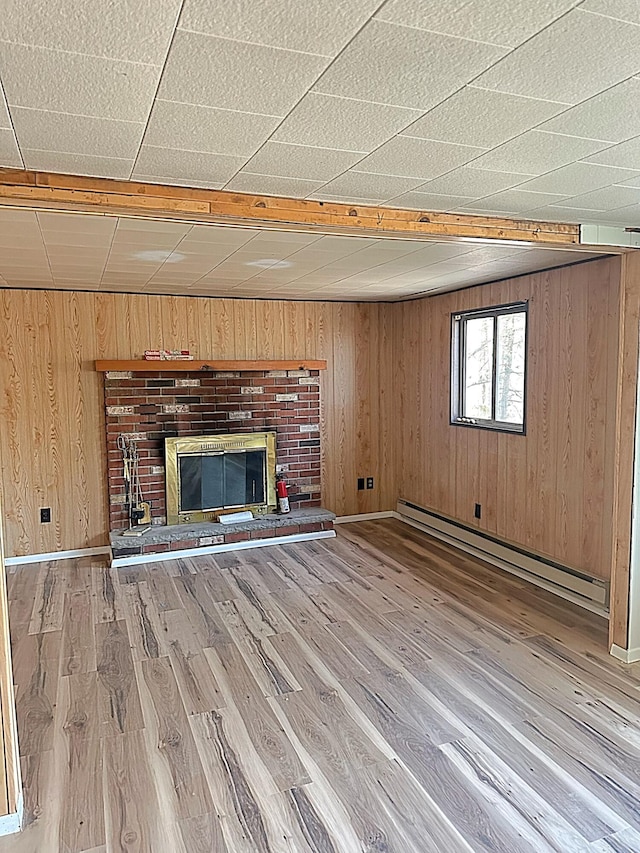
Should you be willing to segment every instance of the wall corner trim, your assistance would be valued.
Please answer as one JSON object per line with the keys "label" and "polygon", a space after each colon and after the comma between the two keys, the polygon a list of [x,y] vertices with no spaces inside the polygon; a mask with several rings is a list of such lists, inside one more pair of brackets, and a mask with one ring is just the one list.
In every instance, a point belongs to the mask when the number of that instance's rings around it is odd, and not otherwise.
{"label": "wall corner trim", "polygon": [[635,663],[640,661],[640,648],[625,649],[615,644],[611,644],[610,652],[611,656],[627,664]]}

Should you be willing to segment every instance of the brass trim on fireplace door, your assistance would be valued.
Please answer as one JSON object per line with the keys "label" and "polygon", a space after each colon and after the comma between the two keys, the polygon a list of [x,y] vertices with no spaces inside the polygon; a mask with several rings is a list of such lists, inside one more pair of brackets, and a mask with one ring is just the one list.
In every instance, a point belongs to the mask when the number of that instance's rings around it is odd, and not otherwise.
{"label": "brass trim on fireplace door", "polygon": [[219,515],[232,507],[209,508],[205,511],[195,511],[181,512],[179,502],[179,457],[186,455],[205,455],[236,451],[266,449],[266,503],[234,506],[233,511],[249,509],[255,513],[264,513],[275,509],[277,505],[275,488],[276,432],[260,432],[222,435],[190,436],[169,438],[165,439],[165,467],[167,524],[177,524],[207,521],[215,521]]}

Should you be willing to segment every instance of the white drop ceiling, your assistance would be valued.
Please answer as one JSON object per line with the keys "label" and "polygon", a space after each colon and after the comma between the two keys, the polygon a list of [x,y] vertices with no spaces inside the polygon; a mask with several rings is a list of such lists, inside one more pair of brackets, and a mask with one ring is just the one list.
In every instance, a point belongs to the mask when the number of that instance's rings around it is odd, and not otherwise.
{"label": "white drop ceiling", "polygon": [[503,243],[471,241],[455,242],[388,239],[210,225],[34,210],[0,208],[0,287],[61,289],[225,297],[362,301],[399,300],[419,294],[431,294],[597,257],[587,250],[536,248]]}
{"label": "white drop ceiling", "polygon": [[490,0],[204,0],[3,0],[0,24],[0,166],[388,206],[505,215],[570,222],[640,226],[640,3],[635,0]]}

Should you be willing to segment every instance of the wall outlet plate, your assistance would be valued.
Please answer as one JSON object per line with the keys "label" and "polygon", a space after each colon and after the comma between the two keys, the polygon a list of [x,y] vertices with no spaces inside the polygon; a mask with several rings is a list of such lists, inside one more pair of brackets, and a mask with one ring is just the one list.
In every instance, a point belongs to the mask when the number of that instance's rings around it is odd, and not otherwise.
{"label": "wall outlet plate", "polygon": [[366,489],[370,490],[374,488],[374,478],[372,477],[367,477],[366,480]]}
{"label": "wall outlet plate", "polygon": [[360,490],[364,490],[365,486],[365,481],[363,477],[359,477],[357,480],[357,488],[360,492]]}
{"label": "wall outlet plate", "polygon": [[40,509],[40,523],[51,523],[51,508],[47,507]]}

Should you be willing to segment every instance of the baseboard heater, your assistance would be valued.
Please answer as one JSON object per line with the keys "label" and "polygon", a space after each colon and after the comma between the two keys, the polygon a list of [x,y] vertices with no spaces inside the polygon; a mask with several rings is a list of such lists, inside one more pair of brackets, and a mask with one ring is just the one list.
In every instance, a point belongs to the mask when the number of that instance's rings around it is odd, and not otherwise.
{"label": "baseboard heater", "polygon": [[448,543],[503,569],[602,615],[608,616],[609,595],[610,583],[569,568],[515,546],[506,544],[494,537],[447,518],[410,502],[400,499],[397,504],[397,513],[401,519]]}

